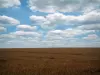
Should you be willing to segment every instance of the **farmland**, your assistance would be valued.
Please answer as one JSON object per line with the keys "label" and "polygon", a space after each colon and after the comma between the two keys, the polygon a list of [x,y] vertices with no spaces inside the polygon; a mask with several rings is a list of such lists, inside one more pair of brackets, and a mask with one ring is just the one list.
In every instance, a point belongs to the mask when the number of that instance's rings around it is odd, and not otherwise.
{"label": "farmland", "polygon": [[0,49],[0,75],[100,75],[100,49],[98,48],[14,48],[10,49],[5,48],[7,49]]}

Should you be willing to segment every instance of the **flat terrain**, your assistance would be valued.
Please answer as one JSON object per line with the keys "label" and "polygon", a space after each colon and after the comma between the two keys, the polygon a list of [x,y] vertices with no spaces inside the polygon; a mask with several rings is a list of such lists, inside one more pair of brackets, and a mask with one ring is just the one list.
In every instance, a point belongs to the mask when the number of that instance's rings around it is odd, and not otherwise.
{"label": "flat terrain", "polygon": [[31,49],[33,48],[27,49],[29,48],[23,49],[25,48],[21,49],[22,48],[18,49],[0,49],[0,75],[100,75],[100,49],[98,48],[43,48],[37,49],[35,48]]}

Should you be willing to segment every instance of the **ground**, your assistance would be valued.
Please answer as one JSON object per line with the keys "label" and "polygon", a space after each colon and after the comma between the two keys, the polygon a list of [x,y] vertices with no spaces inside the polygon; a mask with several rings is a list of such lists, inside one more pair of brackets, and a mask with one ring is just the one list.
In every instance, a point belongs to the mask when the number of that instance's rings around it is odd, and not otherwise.
{"label": "ground", "polygon": [[100,49],[98,48],[36,48],[21,48],[17,49],[13,48],[14,49],[0,49],[0,75],[100,75]]}

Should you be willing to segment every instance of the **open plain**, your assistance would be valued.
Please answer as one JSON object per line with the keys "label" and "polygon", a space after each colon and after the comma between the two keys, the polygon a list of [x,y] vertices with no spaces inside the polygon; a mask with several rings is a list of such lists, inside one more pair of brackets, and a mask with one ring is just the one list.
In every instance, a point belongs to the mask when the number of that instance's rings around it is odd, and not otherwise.
{"label": "open plain", "polygon": [[0,49],[0,75],[100,75],[100,49],[98,48],[11,48],[13,49],[9,48],[10,49],[5,48],[7,49]]}

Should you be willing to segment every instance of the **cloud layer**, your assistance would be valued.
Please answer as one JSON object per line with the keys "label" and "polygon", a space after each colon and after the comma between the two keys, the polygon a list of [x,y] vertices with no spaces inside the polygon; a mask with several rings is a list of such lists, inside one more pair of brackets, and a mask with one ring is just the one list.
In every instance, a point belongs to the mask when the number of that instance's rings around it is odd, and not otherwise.
{"label": "cloud layer", "polygon": [[[3,11],[1,12],[0,13],[0,48],[3,47],[3,48],[14,47],[30,47],[34,48],[48,47],[100,47],[100,0],[22,0],[24,1],[18,0],[0,0],[0,11]],[[21,6],[17,9],[13,8],[15,7],[19,7],[17,6]],[[31,9],[32,11],[29,10]],[[4,12],[6,13],[1,13]]]}
{"label": "cloud layer", "polygon": [[0,25],[15,25],[20,24],[20,21],[17,20],[11,17],[10,17],[3,15],[4,16],[0,16]]}
{"label": "cloud layer", "polygon": [[6,30],[6,28],[0,26],[0,32],[5,32]]}
{"label": "cloud layer", "polygon": [[49,12],[58,12],[56,11],[65,12],[72,12],[79,11],[88,12],[92,10],[94,10],[98,8],[99,8],[100,4],[99,6],[100,2],[100,0],[29,0],[28,2],[30,9],[34,11]]}
{"label": "cloud layer", "polygon": [[18,30],[22,30],[31,31],[37,30],[37,27],[36,26],[24,25],[18,25],[17,28]]}
{"label": "cloud layer", "polygon": [[34,23],[37,23],[35,24],[39,25],[44,28],[48,28],[58,25],[67,25],[72,26],[70,25],[79,26],[78,28],[82,29],[86,29],[84,26],[88,27],[87,30],[88,28],[94,30],[99,29],[98,26],[99,28],[100,20],[100,13],[97,11],[91,11],[93,12],[89,12],[89,13],[77,16],[71,15],[65,15],[61,13],[47,14],[49,15],[43,16],[36,16],[34,15],[30,16],[30,20]]}
{"label": "cloud layer", "polygon": [[83,39],[88,40],[95,40],[99,37],[95,34],[92,34],[88,35],[88,36],[83,38]]}
{"label": "cloud layer", "polygon": [[12,7],[16,7],[20,5],[21,5],[20,0],[0,0],[0,8],[5,8]]}

